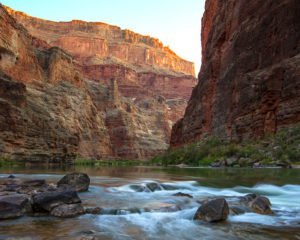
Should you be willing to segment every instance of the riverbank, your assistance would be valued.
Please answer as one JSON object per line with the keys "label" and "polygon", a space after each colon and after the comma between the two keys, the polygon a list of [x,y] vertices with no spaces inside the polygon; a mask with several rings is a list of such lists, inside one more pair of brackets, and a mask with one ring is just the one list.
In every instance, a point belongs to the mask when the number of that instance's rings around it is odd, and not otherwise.
{"label": "riverbank", "polygon": [[170,165],[178,165],[201,166],[224,167],[282,167],[289,168],[293,166],[300,166],[300,125],[292,128],[280,130],[277,134],[268,136],[263,139],[257,140],[250,140],[242,142],[226,142],[216,138],[208,138],[204,140],[178,148],[169,150],[163,154],[153,158],[151,162],[154,164],[167,166]]}

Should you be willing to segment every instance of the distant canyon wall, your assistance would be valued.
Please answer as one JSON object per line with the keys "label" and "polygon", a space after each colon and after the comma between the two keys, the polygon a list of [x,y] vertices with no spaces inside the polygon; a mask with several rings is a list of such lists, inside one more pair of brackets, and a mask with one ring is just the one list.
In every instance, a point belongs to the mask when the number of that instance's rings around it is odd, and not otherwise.
{"label": "distant canyon wall", "polygon": [[[163,45],[159,40],[148,36],[144,36],[133,32],[129,30],[123,30],[119,27],[97,22],[87,22],[76,20],[69,22],[54,22],[32,17],[20,12],[17,12],[9,8],[6,8],[11,15],[28,30],[30,34],[38,39],[41,39],[51,46],[57,46],[63,49],[72,55],[83,67],[83,74],[94,80],[106,83],[106,79],[114,77],[119,83],[121,93],[128,95],[128,89],[134,86],[132,93],[133,98],[135,94],[143,95],[144,87],[150,88],[155,92],[169,96],[171,90],[179,86],[183,88],[185,100],[189,100],[192,88],[196,85],[194,64],[179,57],[171,50]],[[169,78],[161,77],[165,75]]]}
{"label": "distant canyon wall", "polygon": [[[92,60],[93,64],[85,63],[88,56],[81,57],[72,52],[36,35],[30,29],[26,29],[24,22],[20,22],[12,10],[0,5],[0,152],[0,156],[30,163],[73,163],[76,156],[94,159],[147,159],[166,150],[169,145],[172,124],[181,117],[186,106],[188,95],[196,81],[191,75],[165,67],[160,68],[146,65],[135,66],[124,63],[106,62],[106,58],[96,63]],[[63,31],[68,31],[64,24],[54,23],[47,26],[52,30],[42,32],[50,39],[59,39]],[[135,34],[128,36],[124,32],[126,41],[146,41],[142,36]],[[80,26],[79,35],[83,33],[82,26],[90,30],[89,24],[77,21],[68,24]],[[165,50],[159,42],[149,38],[147,45]],[[91,24],[105,28],[120,29],[104,24]],[[88,42],[91,33],[87,30],[85,37]],[[27,15],[17,13],[19,17],[25,16],[30,19]],[[177,87],[183,87],[183,91],[177,91]],[[109,30],[109,34],[114,35],[113,31]],[[125,70],[129,75],[122,75]],[[171,56],[177,56],[170,51]]]}

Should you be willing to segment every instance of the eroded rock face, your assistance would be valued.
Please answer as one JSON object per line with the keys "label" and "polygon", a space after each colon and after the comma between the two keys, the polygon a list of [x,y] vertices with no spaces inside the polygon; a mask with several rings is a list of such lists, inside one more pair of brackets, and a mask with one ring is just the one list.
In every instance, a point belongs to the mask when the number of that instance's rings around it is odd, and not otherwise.
{"label": "eroded rock face", "polygon": [[269,0],[237,1],[207,0],[205,12],[202,22],[202,66],[199,76],[199,82],[193,92],[183,119],[179,120],[173,128],[171,142],[173,146],[179,145],[200,139],[207,135],[214,135],[231,140],[237,140],[260,137],[270,133],[274,133],[280,128],[294,125],[300,121],[300,3],[294,0],[276,1]]}
{"label": "eroded rock face", "polygon": [[[68,22],[54,22],[32,17],[20,12],[17,12],[7,7],[5,8],[17,21],[25,27],[34,38],[43,40],[51,46],[59,47],[65,50],[69,53],[82,65],[81,72],[90,79],[108,85],[112,77],[117,81],[123,96],[134,98],[139,98],[152,97],[155,95],[162,95],[167,98],[181,98],[188,100],[192,90],[196,83],[194,76],[194,64],[178,57],[175,53],[165,46],[157,39],[147,36],[143,36],[128,30],[123,30],[116,26],[112,26],[104,23],[90,22],[86,22],[75,20]],[[42,47],[43,45],[34,40],[35,46]]]}
{"label": "eroded rock face", "polygon": [[194,75],[194,64],[179,57],[167,47],[166,47],[157,39],[147,36],[140,35],[129,30],[123,30],[119,27],[110,25],[105,23],[95,22],[87,22],[76,20],[69,22],[54,22],[32,17],[25,14],[6,7],[6,10],[16,19],[35,37],[43,40],[53,46],[59,46],[69,52],[78,59],[85,59],[91,62],[120,61],[137,66],[142,65],[162,68],[168,71],[180,72],[185,73],[190,75]]}
{"label": "eroded rock face", "polygon": [[[195,83],[195,79],[191,74],[193,70],[193,64],[179,58],[155,39],[146,37],[105,24],[74,21],[67,23],[56,23],[33,18],[6,8],[0,5],[0,27],[1,31],[0,52],[0,155],[9,158],[32,163],[57,164],[73,164],[76,155],[94,159],[143,159],[150,158],[168,148],[172,124],[182,116],[190,92]],[[74,47],[73,39],[79,45]],[[137,59],[131,59],[133,55]]]}

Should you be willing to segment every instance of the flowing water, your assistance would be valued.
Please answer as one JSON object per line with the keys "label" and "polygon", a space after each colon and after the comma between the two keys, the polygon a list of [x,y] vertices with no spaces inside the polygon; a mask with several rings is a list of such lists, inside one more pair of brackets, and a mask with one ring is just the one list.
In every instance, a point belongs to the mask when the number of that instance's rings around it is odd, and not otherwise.
{"label": "flowing water", "polygon": [[[0,221],[0,239],[92,239],[93,235],[101,239],[152,239],[251,239],[255,240],[264,239],[300,239],[300,169],[242,169],[164,168],[140,167],[102,168],[81,168],[76,170],[88,173],[91,178],[91,186],[88,192],[80,194],[85,207],[102,207],[101,215],[93,215],[87,214],[76,218],[62,219],[47,216],[41,217],[25,217],[15,220]],[[274,215],[261,215],[253,213],[247,213],[239,215],[230,215],[227,221],[215,224],[210,224],[199,221],[193,221],[193,217],[202,200],[217,197],[225,197],[229,202],[248,193],[257,193],[268,197],[271,201]],[[8,169],[1,172],[0,178],[12,173],[22,178],[43,178],[50,182],[55,182],[66,173],[61,171],[45,170]],[[157,192],[136,192],[144,188],[149,182],[156,183]],[[179,192],[190,194],[193,198],[172,196]]]}

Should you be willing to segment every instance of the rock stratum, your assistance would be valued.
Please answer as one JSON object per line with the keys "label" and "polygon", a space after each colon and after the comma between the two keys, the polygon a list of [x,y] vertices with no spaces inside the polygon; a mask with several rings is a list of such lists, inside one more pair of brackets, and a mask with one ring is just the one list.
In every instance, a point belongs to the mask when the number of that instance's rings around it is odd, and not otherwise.
{"label": "rock stratum", "polygon": [[[54,22],[32,17],[20,12],[18,12],[6,7],[6,9],[14,18],[26,28],[32,36],[42,40],[51,46],[56,46],[61,48],[70,53],[81,66],[81,71],[84,76],[95,81],[103,82],[107,84],[112,76],[117,80],[121,94],[128,97],[137,97],[153,96],[154,91],[156,95],[160,94],[169,98],[178,98],[178,89],[180,89],[185,99],[189,99],[191,92],[191,88],[195,86],[194,72],[194,64],[178,57],[173,51],[166,47],[157,39],[147,36],[140,35],[129,30],[123,30],[119,27],[99,22],[86,22],[78,20],[74,20],[70,22]],[[37,47],[44,45],[37,42]]]}
{"label": "rock stratum", "polygon": [[198,84],[194,89],[183,118],[177,122],[172,131],[171,145],[176,146],[202,139],[207,136],[216,136],[224,139],[237,141],[250,138],[258,138],[271,133],[276,133],[280,128],[292,126],[300,122],[300,2],[296,0],[273,1],[269,0],[238,1],[206,0],[205,12],[202,22],[202,64]]}
{"label": "rock stratum", "polygon": [[0,5],[0,136],[0,157],[33,163],[73,163],[76,156],[95,159],[146,159],[163,151],[168,148],[172,124],[182,116],[188,97],[196,80],[192,75],[193,64],[181,59],[157,40],[102,23],[88,23],[77,21],[66,23],[57,23],[34,18]]}

